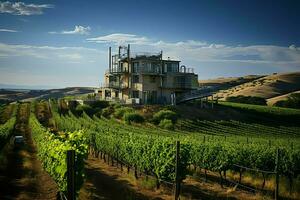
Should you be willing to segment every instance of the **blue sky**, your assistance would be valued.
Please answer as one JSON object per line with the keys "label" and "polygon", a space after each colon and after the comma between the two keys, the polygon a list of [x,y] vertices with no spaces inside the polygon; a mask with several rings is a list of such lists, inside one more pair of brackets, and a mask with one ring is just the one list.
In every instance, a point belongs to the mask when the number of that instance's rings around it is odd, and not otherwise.
{"label": "blue sky", "polygon": [[151,51],[156,52],[163,50],[164,56],[181,60],[184,65],[195,68],[200,79],[245,75],[250,74],[266,74],[278,72],[300,71],[300,19],[299,15],[300,1],[231,1],[172,1],[166,0],[154,1],[138,0],[116,1],[76,1],[60,0],[40,1],[32,0],[19,2],[13,1],[0,1],[0,83],[23,85],[45,85],[51,87],[80,86],[96,86],[103,81],[103,75],[107,65],[107,50],[109,46],[115,48],[119,45],[130,43],[133,51]]}

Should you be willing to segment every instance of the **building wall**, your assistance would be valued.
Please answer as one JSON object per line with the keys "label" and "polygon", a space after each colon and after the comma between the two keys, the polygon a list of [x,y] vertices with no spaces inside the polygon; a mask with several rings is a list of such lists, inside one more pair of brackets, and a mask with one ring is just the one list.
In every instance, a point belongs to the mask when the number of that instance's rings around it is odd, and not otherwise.
{"label": "building wall", "polygon": [[143,91],[147,91],[158,90],[158,89],[160,86],[160,76],[148,75],[143,75],[142,78]]}

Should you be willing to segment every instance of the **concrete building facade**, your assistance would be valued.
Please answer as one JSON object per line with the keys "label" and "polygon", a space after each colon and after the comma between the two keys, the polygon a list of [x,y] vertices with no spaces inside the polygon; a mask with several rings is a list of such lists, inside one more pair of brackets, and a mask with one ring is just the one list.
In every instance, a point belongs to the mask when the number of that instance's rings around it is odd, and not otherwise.
{"label": "concrete building facade", "polygon": [[194,73],[193,68],[187,68],[184,66],[180,66],[180,61],[167,59],[163,59],[162,52],[156,53],[131,53],[130,49],[130,45],[126,46],[119,46],[117,54],[112,55],[111,46],[109,49],[109,68],[105,74],[105,82],[96,92],[100,99],[120,101],[124,103],[151,104],[167,104],[174,103],[176,97],[196,89],[198,88],[198,75]]}

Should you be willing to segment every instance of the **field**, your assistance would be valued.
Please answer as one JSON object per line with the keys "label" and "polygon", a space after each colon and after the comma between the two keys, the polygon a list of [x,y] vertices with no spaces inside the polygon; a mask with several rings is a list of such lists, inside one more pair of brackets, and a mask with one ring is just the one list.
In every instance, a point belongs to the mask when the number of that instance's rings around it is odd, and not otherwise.
{"label": "field", "polygon": [[[238,199],[273,198],[275,189],[276,175],[280,176],[279,189],[279,196],[289,199],[297,199],[299,195],[300,141],[300,110],[222,102],[213,109],[200,109],[198,103],[173,107],[150,107],[125,108],[119,105],[112,105],[100,104],[103,115],[105,109],[113,112],[108,116],[104,117],[97,114],[86,113],[80,109],[69,107],[63,102],[51,101],[43,101],[30,104],[31,112],[19,110],[29,108],[19,106],[17,117],[19,132],[28,132],[27,126],[22,126],[23,122],[30,127],[32,139],[37,149],[37,155],[44,169],[52,178],[56,182],[58,190],[67,195],[67,178],[66,151],[71,150],[76,150],[76,184],[75,189],[78,195],[83,196],[82,192],[87,190],[85,182],[90,180],[90,176],[84,179],[88,164],[105,162],[109,164],[132,172],[135,180],[140,180],[139,184],[147,186],[152,191],[160,190],[167,200],[172,197],[173,186],[180,182],[182,187],[180,194],[183,198],[193,197],[198,198],[203,197],[201,190],[209,184],[221,185],[221,190],[216,194],[212,188],[207,198],[224,198],[222,191],[237,187],[239,191],[232,190],[228,195]],[[173,129],[163,128],[154,123],[156,114],[160,111],[178,114]],[[126,112],[140,114],[146,118],[144,122],[128,122],[126,117],[119,117],[122,113],[126,116]],[[12,114],[3,126],[12,127],[14,115],[10,107],[4,107],[1,115],[6,117],[10,110]],[[180,151],[176,151],[176,141],[180,141]],[[101,160],[89,158],[91,155]],[[247,192],[255,191],[255,195]],[[190,110],[194,110],[192,116]],[[90,173],[95,171],[88,169]],[[201,183],[201,187],[195,186]],[[177,156],[180,160],[176,161]]]}

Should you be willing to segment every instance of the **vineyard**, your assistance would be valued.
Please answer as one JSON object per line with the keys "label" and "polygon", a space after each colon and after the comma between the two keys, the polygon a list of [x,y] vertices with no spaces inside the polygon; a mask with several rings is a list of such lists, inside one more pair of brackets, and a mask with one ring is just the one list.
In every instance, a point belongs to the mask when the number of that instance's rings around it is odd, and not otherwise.
{"label": "vineyard", "polygon": [[[290,182],[299,175],[300,157],[299,139],[297,133],[299,133],[299,127],[283,127],[277,131],[272,127],[256,124],[249,125],[233,121],[229,122],[211,122],[207,121],[201,122],[182,121],[178,126],[186,126],[195,128],[194,133],[178,131],[167,131],[167,130],[125,125],[113,119],[109,120],[95,117],[92,119],[86,114],[78,118],[69,111],[69,115],[62,116],[55,112],[54,117],[59,129],[72,131],[84,129],[89,138],[89,144],[95,151],[112,156],[122,162],[138,168],[148,173],[152,173],[157,177],[158,182],[169,181],[174,181],[175,145],[176,140],[181,140],[181,150],[180,154],[181,160],[180,166],[181,178],[187,175],[187,167],[191,165],[207,170],[218,172],[222,179],[222,175],[226,177],[226,172],[230,170],[240,173],[240,168],[235,166],[246,166],[250,168],[272,172],[276,170],[280,174],[289,178]],[[276,167],[276,149],[280,147],[280,165]],[[285,134],[296,138],[292,141],[284,138]],[[257,134],[258,129],[264,137],[249,137]],[[269,139],[272,132],[275,138]]]}
{"label": "vineyard", "polygon": [[[129,125],[113,118],[109,119],[102,117],[90,116],[83,112],[79,115],[74,114],[71,110],[61,108],[61,103],[53,100],[49,103],[45,101],[25,104],[17,109],[13,106],[2,107],[1,111],[4,124],[0,125],[1,147],[8,142],[13,129],[24,129],[23,124],[29,123],[32,138],[36,146],[38,156],[42,163],[43,167],[56,182],[60,191],[65,195],[67,191],[67,178],[68,174],[66,158],[68,150],[75,150],[76,155],[75,160],[76,171],[75,175],[77,195],[85,179],[85,162],[89,151],[95,156],[115,162],[122,167],[134,169],[136,178],[138,171],[155,178],[157,189],[162,184],[172,184],[177,181],[181,182],[194,171],[204,171],[206,177],[208,172],[213,172],[219,175],[221,182],[226,181],[228,174],[240,174],[240,181],[245,169],[286,177],[291,187],[295,184],[293,191],[295,195],[299,194],[297,187],[300,171],[300,153],[299,126],[272,126],[260,123],[250,123],[233,120],[226,121],[222,120],[211,121],[207,120],[195,120],[181,119],[177,122],[175,130],[168,130],[155,127],[149,124],[141,125]],[[180,142],[180,151],[176,152],[176,140]],[[266,177],[263,173],[264,182],[262,188],[264,189]],[[180,159],[176,164],[176,153]],[[18,124],[15,128],[16,120],[21,120]],[[281,115],[287,115],[284,110]]]}

